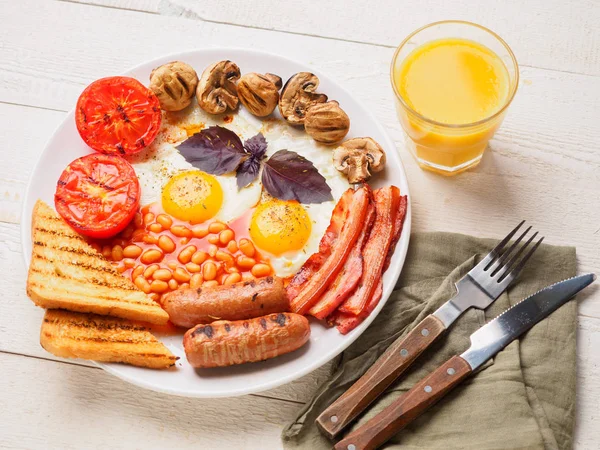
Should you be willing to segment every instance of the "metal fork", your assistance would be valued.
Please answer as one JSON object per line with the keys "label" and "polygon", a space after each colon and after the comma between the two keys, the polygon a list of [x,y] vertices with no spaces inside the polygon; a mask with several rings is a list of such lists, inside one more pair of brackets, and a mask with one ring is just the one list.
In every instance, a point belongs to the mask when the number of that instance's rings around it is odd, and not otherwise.
{"label": "metal fork", "polygon": [[526,221],[523,221],[514,229],[478,264],[456,283],[457,293],[433,313],[424,318],[419,324],[406,335],[395,341],[379,358],[357,382],[331,405],[317,418],[316,422],[322,432],[331,438],[335,437],[359,414],[411,365],[414,360],[426,349],[459,317],[467,310],[472,307],[484,309],[491,305],[518,276],[527,262],[542,242],[543,236],[531,246],[538,235],[536,231],[524,244],[520,244],[533,227],[528,227],[509,247],[508,244]]}

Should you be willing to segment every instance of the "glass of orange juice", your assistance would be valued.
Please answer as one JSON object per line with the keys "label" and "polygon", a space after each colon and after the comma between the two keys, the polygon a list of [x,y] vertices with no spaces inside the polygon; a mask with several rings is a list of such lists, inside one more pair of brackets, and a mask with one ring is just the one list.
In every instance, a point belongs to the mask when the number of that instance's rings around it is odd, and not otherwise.
{"label": "glass of orange juice", "polygon": [[391,81],[395,93],[398,116],[408,137],[408,146],[421,167],[446,175],[454,175],[478,164],[489,140],[499,127],[517,90],[519,75],[517,62],[511,49],[498,35],[479,25],[462,21],[444,21],[428,25],[414,32],[403,41],[394,54],[391,67]]}

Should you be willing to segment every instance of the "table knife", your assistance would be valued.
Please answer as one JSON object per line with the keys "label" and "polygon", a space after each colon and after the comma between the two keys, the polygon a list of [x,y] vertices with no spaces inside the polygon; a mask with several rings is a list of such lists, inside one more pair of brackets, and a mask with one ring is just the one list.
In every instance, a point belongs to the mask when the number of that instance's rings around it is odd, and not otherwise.
{"label": "table knife", "polygon": [[527,298],[509,309],[473,333],[470,338],[471,345],[463,354],[454,356],[396,400],[381,412],[340,441],[335,446],[335,450],[373,450],[377,448],[414,420],[505,347],[536,324],[548,316],[596,279],[595,274],[585,274],[549,286]]}

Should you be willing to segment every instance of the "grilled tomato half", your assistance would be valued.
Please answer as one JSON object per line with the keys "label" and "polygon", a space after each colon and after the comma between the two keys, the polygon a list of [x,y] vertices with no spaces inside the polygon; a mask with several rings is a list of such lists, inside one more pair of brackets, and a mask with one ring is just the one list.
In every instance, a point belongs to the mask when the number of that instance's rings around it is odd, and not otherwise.
{"label": "grilled tomato half", "polygon": [[78,100],[75,113],[76,125],[79,133],[88,146],[101,153],[127,155],[135,154],[151,144],[159,132],[161,121],[161,113],[159,101],[155,94],[149,89],[133,78],[119,76],[103,78],[93,82],[83,91]]}
{"label": "grilled tomato half", "polygon": [[68,165],[59,178],[55,195],[55,206],[57,211],[74,230],[83,235],[95,238],[107,238],[113,236],[124,229],[134,216],[139,206],[141,192],[138,180],[132,166],[124,159],[116,155],[92,154],[76,159]]}

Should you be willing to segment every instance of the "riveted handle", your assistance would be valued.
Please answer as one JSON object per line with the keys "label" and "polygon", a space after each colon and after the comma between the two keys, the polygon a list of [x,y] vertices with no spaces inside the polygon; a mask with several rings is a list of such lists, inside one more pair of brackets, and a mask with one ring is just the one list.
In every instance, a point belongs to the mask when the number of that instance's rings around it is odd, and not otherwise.
{"label": "riveted handle", "polygon": [[417,384],[410,390],[370,420],[335,445],[335,450],[372,450],[376,449],[414,420],[430,407],[442,398],[466,377],[472,373],[472,369],[466,361],[459,356],[455,356]]}
{"label": "riveted handle", "polygon": [[412,362],[442,334],[445,328],[442,322],[435,316],[429,315],[405,336],[396,340],[379,358],[360,379],[355,382],[347,391],[332,404],[316,419],[316,423],[324,434],[331,438],[335,437],[375,400],[380,394],[410,366]]}

